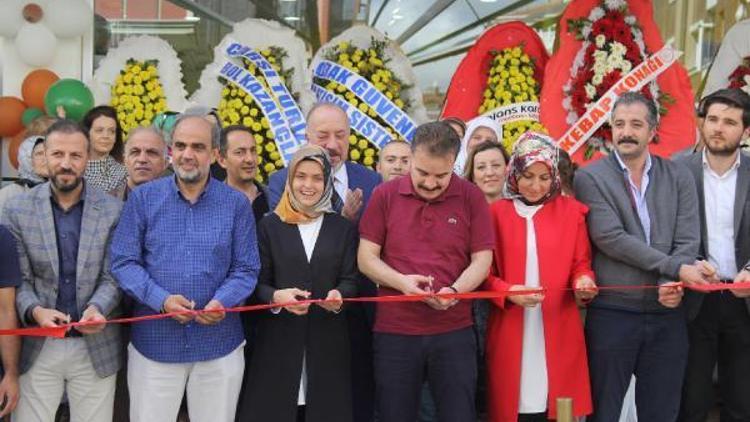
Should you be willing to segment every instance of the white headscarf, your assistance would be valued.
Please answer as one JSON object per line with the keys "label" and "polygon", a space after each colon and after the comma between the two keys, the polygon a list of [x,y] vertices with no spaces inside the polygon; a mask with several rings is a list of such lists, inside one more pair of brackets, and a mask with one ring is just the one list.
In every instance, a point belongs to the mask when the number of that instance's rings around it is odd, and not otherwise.
{"label": "white headscarf", "polygon": [[476,129],[483,127],[490,129],[496,134],[499,143],[502,141],[502,130],[501,126],[489,117],[480,116],[473,119],[468,122],[464,137],[461,141],[461,145],[454,167],[454,172],[459,175],[463,175],[468,155],[467,147],[469,140]]}

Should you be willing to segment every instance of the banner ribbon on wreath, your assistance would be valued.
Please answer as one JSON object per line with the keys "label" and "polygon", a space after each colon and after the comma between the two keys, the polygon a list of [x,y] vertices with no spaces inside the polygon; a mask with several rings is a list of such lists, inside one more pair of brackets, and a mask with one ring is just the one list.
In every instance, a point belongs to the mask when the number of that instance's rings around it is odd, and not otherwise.
{"label": "banner ribbon on wreath", "polygon": [[306,141],[305,129],[306,127],[305,117],[301,110],[279,75],[273,67],[261,54],[249,47],[230,39],[225,50],[225,55],[231,58],[240,57],[244,58],[250,61],[262,72],[271,90],[270,94],[275,97],[277,102],[280,106],[290,129],[298,145],[303,145]]}
{"label": "banner ribbon on wreath", "polygon": [[[461,300],[497,299],[515,296],[543,293],[553,291],[574,291],[574,288],[549,289],[543,288],[531,288],[522,290],[506,291],[478,291],[466,293],[455,293],[416,295],[400,295],[369,297],[344,298],[342,302],[369,302],[382,303],[405,302],[419,302],[429,298],[437,298]],[[283,307],[289,305],[312,304],[319,304],[335,301],[323,299],[311,299],[285,303],[241,306],[216,310],[195,310],[113,319],[106,321],[105,324],[122,324],[170,318],[180,315],[196,315],[218,311],[231,312],[246,312],[266,310]],[[0,336],[34,336],[63,338],[70,329],[81,326],[103,324],[100,322],[74,322],[53,327],[33,327],[14,329],[0,329]],[[750,289],[750,282],[734,283],[714,283],[699,285],[688,284],[677,282],[662,287],[684,288],[699,292],[706,293],[721,291],[744,290]],[[607,290],[642,290],[659,289],[661,285],[612,285],[608,286],[599,286],[594,290],[598,291]]]}
{"label": "banner ribbon on wreath", "polygon": [[[279,151],[285,166],[290,162],[293,155],[297,150],[306,141],[299,142],[296,138],[289,124],[280,108],[284,108],[284,104],[280,105],[273,94],[268,92],[262,83],[253,75],[250,72],[228,60],[224,63],[219,72],[219,75],[233,82],[241,89],[251,96],[260,107],[268,121],[270,129],[274,135],[274,140]],[[288,101],[294,102],[294,98],[289,98]]]}
{"label": "banner ribbon on wreath", "polygon": [[344,86],[352,92],[362,101],[369,106],[403,138],[408,141],[412,140],[417,126],[403,109],[402,110],[365,78],[339,64],[326,60],[322,60],[314,67],[313,76],[323,79],[336,82]]}
{"label": "banner ribbon on wreath", "polygon": [[377,122],[361,111],[357,108],[353,106],[343,98],[329,91],[317,84],[313,83],[311,88],[315,95],[318,102],[326,102],[333,103],[342,108],[347,114],[349,118],[351,128],[368,140],[380,150],[391,140],[389,132]]}
{"label": "banner ribbon on wreath", "polygon": [[520,102],[498,107],[481,115],[490,118],[501,125],[512,122],[524,120],[530,120],[539,121],[539,102]]}
{"label": "banner ribbon on wreath", "polygon": [[579,120],[568,129],[558,141],[558,146],[572,155],[607,121],[614,103],[623,93],[631,91],[638,91],[666,70],[680,57],[681,53],[675,50],[669,45],[665,45],[662,49],[653,54],[625,75],[606,92],[596,103],[592,104]]}

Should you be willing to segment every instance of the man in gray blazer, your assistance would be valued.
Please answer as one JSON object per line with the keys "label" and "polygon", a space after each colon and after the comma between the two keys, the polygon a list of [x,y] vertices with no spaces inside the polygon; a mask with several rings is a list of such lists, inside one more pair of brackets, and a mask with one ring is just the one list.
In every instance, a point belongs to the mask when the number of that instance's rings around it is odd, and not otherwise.
{"label": "man in gray blazer", "polygon": [[[76,122],[61,119],[49,128],[45,142],[50,181],[10,200],[3,221],[17,239],[22,278],[16,301],[20,321],[27,326],[53,327],[72,321],[103,322],[115,312],[121,296],[116,283],[109,272],[108,243],[119,216],[121,202],[84,183],[83,176],[88,156],[89,141],[85,132]],[[93,324],[69,330],[64,339],[24,337],[21,356],[20,399],[13,421],[29,422],[33,421],[52,422],[65,388],[68,395],[72,420],[111,421],[116,373],[121,364],[121,342],[118,325]]]}
{"label": "man in gray blazer", "polygon": [[[715,92],[702,100],[698,111],[702,121],[700,128],[705,144],[704,152],[694,154],[683,161],[689,169],[698,187],[699,209],[701,220],[701,243],[700,254],[708,259],[704,272],[716,282],[729,283],[750,281],[750,197],[750,158],[740,152],[740,142],[750,135],[750,96],[738,89],[723,89]],[[748,312],[750,290],[735,290],[730,292],[697,293],[686,292],[685,302],[688,319],[689,350],[680,420],[687,422],[704,422],[715,405],[713,379],[714,369],[718,362],[718,379],[722,400],[721,421],[750,421],[750,401],[745,397],[750,388],[750,316]]]}
{"label": "man in gray blazer", "polygon": [[688,345],[686,322],[680,306],[683,291],[673,282],[706,283],[696,261],[700,239],[696,188],[691,176],[683,166],[650,154],[647,146],[655,137],[658,115],[655,103],[639,93],[625,93],[614,105],[611,118],[614,153],[579,170],[574,181],[576,197],[589,207],[588,226],[593,246],[593,266],[599,285],[604,287],[618,285],[645,286],[641,289],[602,290],[589,307],[585,328],[594,408],[590,422],[618,421],[625,393],[634,373],[636,377],[636,402],[639,420],[669,422],[677,419]]}

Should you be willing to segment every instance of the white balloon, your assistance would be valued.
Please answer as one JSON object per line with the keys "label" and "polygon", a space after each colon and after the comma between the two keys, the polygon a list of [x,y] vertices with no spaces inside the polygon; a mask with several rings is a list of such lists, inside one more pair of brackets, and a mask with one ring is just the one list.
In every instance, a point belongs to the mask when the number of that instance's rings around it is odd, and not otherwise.
{"label": "white balloon", "polygon": [[25,23],[19,30],[16,36],[15,45],[20,58],[28,65],[39,67],[48,65],[55,58],[57,43],[57,38],[45,25]]}
{"label": "white balloon", "polygon": [[44,18],[43,20],[56,35],[61,38],[65,38],[81,36],[90,28],[93,23],[93,12],[90,6],[83,0],[56,0],[50,2],[44,6]]}
{"label": "white balloon", "polygon": [[3,11],[0,11],[0,36],[11,38],[16,35],[17,32],[25,21],[22,14],[23,8],[26,2],[22,0],[0,0],[1,4],[0,7]]}

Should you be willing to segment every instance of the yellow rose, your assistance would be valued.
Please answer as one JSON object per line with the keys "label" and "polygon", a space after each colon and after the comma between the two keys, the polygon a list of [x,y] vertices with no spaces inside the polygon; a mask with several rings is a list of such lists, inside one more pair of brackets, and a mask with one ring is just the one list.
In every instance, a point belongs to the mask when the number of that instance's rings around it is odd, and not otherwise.
{"label": "yellow rose", "polygon": [[359,160],[360,156],[360,154],[359,150],[353,149],[352,149],[349,154],[351,160],[355,161]]}

